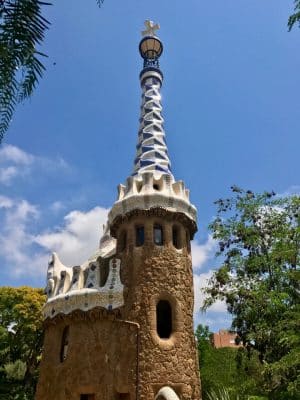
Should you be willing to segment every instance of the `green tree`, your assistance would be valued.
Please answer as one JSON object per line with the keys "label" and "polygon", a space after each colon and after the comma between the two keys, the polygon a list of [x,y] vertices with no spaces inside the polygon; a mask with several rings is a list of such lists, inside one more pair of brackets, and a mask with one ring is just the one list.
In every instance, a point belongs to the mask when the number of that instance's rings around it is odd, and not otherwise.
{"label": "green tree", "polygon": [[[225,400],[248,399],[250,395],[258,395],[263,394],[260,376],[262,367],[259,365],[258,356],[254,357],[249,361],[240,356],[238,348],[214,348],[211,343],[211,333],[208,326],[204,326],[200,324],[197,328],[195,334],[197,342],[199,361],[201,383],[203,400],[216,399]],[[239,361],[237,364],[237,358]]]}
{"label": "green tree", "polygon": [[33,399],[38,372],[38,368],[41,356],[43,335],[42,330],[43,319],[41,310],[45,300],[45,296],[42,289],[36,289],[24,286],[19,288],[5,287],[0,287],[0,391],[0,399],[10,400],[21,399]]}
{"label": "green tree", "polygon": [[233,197],[226,199],[219,199],[216,203],[218,207],[217,216],[210,226],[213,236],[219,242],[219,250],[217,254],[221,260],[221,265],[214,273],[206,290],[205,309],[218,299],[226,301],[228,311],[234,316],[232,326],[237,332],[249,357],[256,351],[263,367],[264,385],[271,399],[283,398],[299,399],[300,393],[299,371],[300,367],[300,324],[299,303],[300,275],[299,265],[300,253],[300,197],[276,198],[275,193],[256,194],[232,186]]}
{"label": "green tree", "polygon": [[205,326],[201,324],[199,324],[196,329],[195,334],[196,339],[197,343],[197,346],[199,354],[200,355],[208,348],[210,347],[210,339],[212,334],[210,331],[208,326]]}

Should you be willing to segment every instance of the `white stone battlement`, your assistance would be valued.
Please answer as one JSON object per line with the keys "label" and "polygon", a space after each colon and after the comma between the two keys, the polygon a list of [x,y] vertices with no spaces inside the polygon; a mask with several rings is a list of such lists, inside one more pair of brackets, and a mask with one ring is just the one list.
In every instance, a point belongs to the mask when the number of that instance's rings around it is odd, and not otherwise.
{"label": "white stone battlement", "polygon": [[152,171],[128,177],[125,185],[119,185],[118,190],[118,199],[114,204],[109,214],[109,223],[111,224],[116,217],[136,209],[141,209],[145,210],[156,207],[163,208],[170,211],[183,213],[192,220],[196,222],[197,216],[197,209],[190,203],[189,196],[189,191],[185,186],[184,181],[175,181],[172,175],[153,172]]}
{"label": "white stone battlement", "polygon": [[[112,310],[123,305],[123,286],[120,280],[120,260],[115,258],[116,248],[116,240],[109,235],[109,226],[106,224],[103,236],[100,241],[100,248],[85,262],[79,266],[68,267],[63,264],[56,253],[53,253],[48,265],[46,290],[47,298],[43,311],[45,318],[51,318],[61,313],[68,314],[76,309],[86,311],[96,307],[101,307]],[[103,269],[102,262],[106,263],[108,270]]]}

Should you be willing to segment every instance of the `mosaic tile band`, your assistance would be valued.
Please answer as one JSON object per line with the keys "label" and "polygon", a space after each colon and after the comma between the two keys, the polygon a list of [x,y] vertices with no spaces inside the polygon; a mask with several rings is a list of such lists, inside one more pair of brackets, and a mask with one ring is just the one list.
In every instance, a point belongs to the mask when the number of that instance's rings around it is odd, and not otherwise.
{"label": "mosaic tile band", "polygon": [[141,174],[145,172],[153,172],[164,173],[172,175],[171,170],[171,163],[168,154],[168,150],[166,145],[164,128],[163,127],[164,120],[162,116],[162,110],[160,89],[162,82],[162,75],[157,71],[152,71],[141,75],[142,99],[140,122],[140,125],[138,135],[138,143],[136,147],[136,157],[134,161],[134,170],[132,175]]}

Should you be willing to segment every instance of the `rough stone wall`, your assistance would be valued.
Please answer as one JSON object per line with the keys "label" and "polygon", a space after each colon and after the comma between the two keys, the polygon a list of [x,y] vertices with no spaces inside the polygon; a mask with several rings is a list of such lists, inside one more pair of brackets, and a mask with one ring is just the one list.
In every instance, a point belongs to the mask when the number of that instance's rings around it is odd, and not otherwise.
{"label": "rough stone wall", "polygon": [[[173,388],[182,400],[193,399],[200,400],[200,383],[195,341],[193,330],[193,286],[192,265],[190,251],[189,234],[184,226],[174,220],[172,216],[161,218],[150,215],[146,218],[137,216],[132,218],[118,229],[117,236],[127,231],[127,247],[116,255],[121,258],[121,279],[124,285],[124,296],[125,306],[122,312],[123,318],[140,323],[139,374],[139,398],[143,400],[154,399],[156,393],[163,386],[167,385]],[[159,300],[168,300],[172,307],[173,333],[169,339],[162,339],[158,336],[156,328],[156,306]],[[153,239],[153,224],[160,224],[163,229],[164,244],[160,246],[155,245]],[[145,244],[140,247],[135,247],[135,230],[136,226],[145,226]],[[181,249],[176,249],[172,242],[172,228],[174,224],[179,228]]]}
{"label": "rough stone wall", "polygon": [[[67,316],[59,316],[46,324],[43,359],[41,363],[40,374],[36,395],[36,400],[79,400],[81,394],[95,394],[95,400],[107,400],[120,398],[120,393],[132,393],[131,399],[135,398],[136,366],[136,354],[137,332],[135,327],[117,320],[115,315],[102,310],[93,310],[86,312],[75,312]],[[62,337],[64,329],[68,324],[69,328],[68,349],[66,358],[62,363],[60,357]]]}
{"label": "rough stone wall", "polygon": [[[137,392],[139,400],[153,400],[160,388],[167,385],[174,389],[181,400],[197,400],[201,399],[197,356],[193,328],[193,280],[188,227],[182,224],[173,213],[163,217],[149,213],[149,215],[132,216],[120,225],[116,231],[117,238],[122,236],[126,231],[126,247],[118,245],[116,257],[121,259],[121,280],[124,285],[124,306],[117,310],[109,312],[103,309],[96,309],[85,312],[76,311],[68,315],[60,315],[46,322],[44,350],[36,396],[36,400],[80,400],[80,394],[95,394],[95,400],[108,400],[117,399],[135,400]],[[169,339],[162,339],[157,335],[156,318],[156,305],[159,300],[168,300],[172,308],[173,332]],[[65,361],[60,361],[61,344],[64,328],[69,325],[68,353]],[[162,246],[155,245],[153,239],[153,224],[160,224],[163,229],[164,242]],[[135,230],[136,226],[145,226],[145,241],[143,246],[135,247]],[[174,247],[172,241],[172,228],[174,224],[178,229],[180,249]],[[136,325],[123,322],[125,320],[140,324],[138,330]]]}

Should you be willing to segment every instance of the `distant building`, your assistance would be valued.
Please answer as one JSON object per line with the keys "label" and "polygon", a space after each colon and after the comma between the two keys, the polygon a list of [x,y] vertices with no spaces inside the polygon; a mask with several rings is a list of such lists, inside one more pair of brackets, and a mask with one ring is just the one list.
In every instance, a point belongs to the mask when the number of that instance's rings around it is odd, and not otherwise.
{"label": "distant building", "polygon": [[219,330],[219,332],[217,333],[213,333],[211,337],[211,339],[213,347],[217,348],[230,347],[237,348],[243,346],[240,344],[236,344],[236,339],[238,336],[235,332],[226,330]]}

